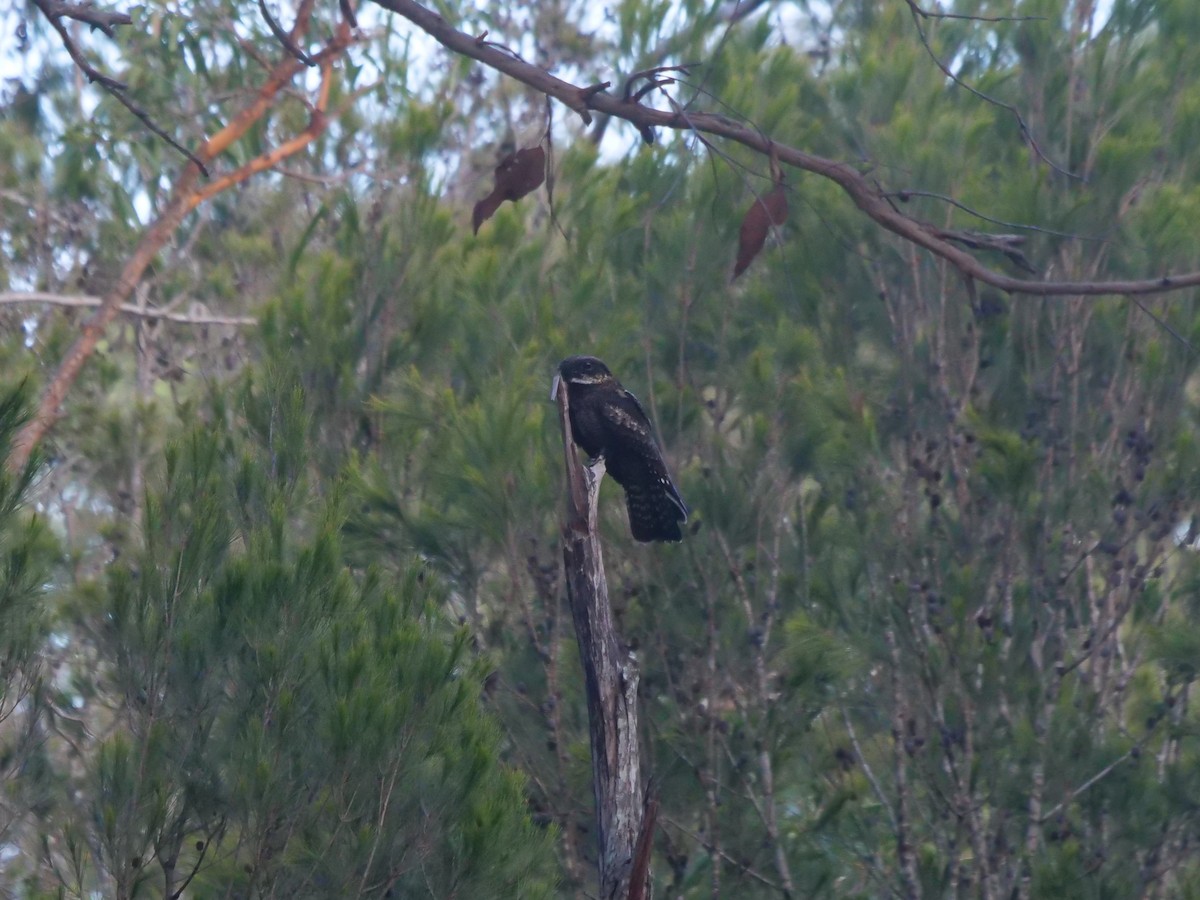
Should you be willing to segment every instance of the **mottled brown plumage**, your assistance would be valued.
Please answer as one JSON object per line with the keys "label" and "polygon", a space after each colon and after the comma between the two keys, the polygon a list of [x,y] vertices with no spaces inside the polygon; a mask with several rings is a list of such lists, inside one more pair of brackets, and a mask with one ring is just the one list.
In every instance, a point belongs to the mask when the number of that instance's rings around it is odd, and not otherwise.
{"label": "mottled brown plumage", "polygon": [[632,535],[638,542],[682,540],[681,524],[687,521],[688,509],[671,478],[646,413],[634,395],[623,388],[604,363],[594,357],[574,356],[560,363],[558,376],[567,385],[571,426],[575,442],[593,459],[603,457],[607,471],[624,488]]}

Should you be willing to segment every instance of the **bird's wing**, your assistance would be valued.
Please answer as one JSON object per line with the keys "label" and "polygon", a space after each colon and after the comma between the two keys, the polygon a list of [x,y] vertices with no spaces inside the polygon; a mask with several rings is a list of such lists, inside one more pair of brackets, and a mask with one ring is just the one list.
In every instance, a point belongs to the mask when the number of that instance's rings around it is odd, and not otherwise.
{"label": "bird's wing", "polygon": [[633,439],[644,451],[647,444],[657,451],[659,446],[649,419],[640,403],[633,394],[622,388],[616,394],[613,402],[604,403],[602,407],[602,415],[610,427],[619,431],[626,440]]}
{"label": "bird's wing", "polygon": [[[622,388],[617,396],[616,402],[604,404],[601,413],[608,425],[620,434],[620,444],[635,447],[650,483],[654,484],[677,510],[682,520],[686,522],[689,511],[670,475],[649,419],[640,403],[633,394]],[[628,488],[626,473],[611,470],[616,460],[610,460],[610,470],[615,478]]]}
{"label": "bird's wing", "polygon": [[632,406],[640,416],[643,421],[649,426],[649,418],[639,400],[633,393],[622,387],[620,391],[621,395],[630,402]]}

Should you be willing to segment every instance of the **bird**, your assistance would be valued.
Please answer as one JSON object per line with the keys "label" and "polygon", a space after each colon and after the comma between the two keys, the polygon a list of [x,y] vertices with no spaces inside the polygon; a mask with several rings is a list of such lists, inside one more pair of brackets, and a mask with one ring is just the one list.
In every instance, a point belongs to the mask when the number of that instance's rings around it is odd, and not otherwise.
{"label": "bird", "polygon": [[573,441],[594,461],[603,458],[607,471],[624,490],[632,537],[639,542],[664,541],[682,541],[681,525],[687,522],[689,510],[672,479],[648,417],[637,398],[623,387],[602,360],[589,356],[573,356],[561,361],[554,379],[552,398],[556,397],[560,381],[566,384]]}

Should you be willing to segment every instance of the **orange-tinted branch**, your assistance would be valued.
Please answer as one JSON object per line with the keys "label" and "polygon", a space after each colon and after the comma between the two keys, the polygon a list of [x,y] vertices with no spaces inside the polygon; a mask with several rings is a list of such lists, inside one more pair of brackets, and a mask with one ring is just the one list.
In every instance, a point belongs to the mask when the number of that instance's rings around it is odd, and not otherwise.
{"label": "orange-tinted branch", "polygon": [[[65,355],[40,397],[37,411],[17,435],[6,463],[11,471],[21,471],[34,449],[61,415],[63,401],[109,325],[114,320],[151,263],[188,214],[205,201],[303,149],[328,126],[326,111],[334,62],[353,41],[349,24],[342,22],[335,36],[313,59],[321,66],[322,78],[314,113],[304,132],[211,183],[197,188],[202,167],[195,162],[188,162],[176,180],[170,201],[142,236],[114,284]],[[276,65],[251,102],[197,150],[196,158],[205,162],[215,159],[248,131],[276,103],[280,92],[304,66],[291,55]],[[306,31],[310,3],[303,5],[291,34],[294,40]]]}
{"label": "orange-tinted branch", "polygon": [[328,59],[321,64],[322,78],[316,105],[307,128],[289,140],[232,171],[228,172],[194,191],[187,199],[188,212],[216,195],[260,172],[270,169],[285,159],[296,154],[319,136],[327,126],[329,120],[326,114],[330,83],[332,79],[332,63]]}

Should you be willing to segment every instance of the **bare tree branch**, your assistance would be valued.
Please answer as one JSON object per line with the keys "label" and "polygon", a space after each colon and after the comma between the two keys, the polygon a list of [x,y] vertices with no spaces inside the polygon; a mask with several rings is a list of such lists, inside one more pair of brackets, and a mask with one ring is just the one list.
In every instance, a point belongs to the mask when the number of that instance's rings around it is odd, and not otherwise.
{"label": "bare tree branch", "polygon": [[[662,62],[685,48],[693,32],[695,21],[685,22],[681,28],[663,40],[640,59],[635,65],[644,71],[658,67]],[[719,13],[725,23],[725,28],[717,44],[717,50],[722,46],[735,25],[751,15],[766,4],[766,0],[734,0],[733,4],[726,3]],[[589,135],[589,139],[597,145],[602,139],[612,118],[606,115],[597,122]],[[643,139],[652,144],[653,131],[643,132]]]}
{"label": "bare tree branch", "polygon": [[[121,313],[149,319],[159,319],[184,324],[246,326],[258,324],[254,317],[206,315],[176,312],[152,307],[144,307],[130,303],[123,303],[118,307]],[[105,298],[88,295],[64,295],[45,292],[2,292],[0,296],[0,305],[29,304],[48,304],[61,307],[92,308],[101,306]]]}
{"label": "bare tree branch", "polygon": [[282,46],[297,59],[310,67],[318,64],[294,42],[289,34],[281,27],[268,10],[265,0],[259,0],[259,8],[263,17],[272,33]]}
{"label": "bare tree branch", "polygon": [[100,9],[90,3],[80,4],[67,3],[60,0],[37,0],[37,6],[44,14],[53,19],[68,18],[88,25],[101,31],[110,38],[114,38],[115,26],[132,24],[132,18],[128,14]]}
{"label": "bare tree branch", "polygon": [[99,85],[145,125],[153,133],[199,167],[201,173],[207,176],[207,170],[201,160],[155,123],[146,111],[129,99],[125,92],[128,85],[102,73],[88,62],[63,23],[64,18],[80,21],[99,29],[112,38],[114,25],[132,24],[132,18],[126,14],[105,12],[91,7],[49,0],[34,0],[35,4],[58,33],[64,47],[76,65],[91,82]]}
{"label": "bare tree branch", "polygon": [[892,663],[892,709],[891,714],[893,767],[896,796],[894,835],[896,839],[896,850],[905,900],[921,900],[921,884],[918,878],[916,856],[911,835],[911,815],[909,807],[908,770],[903,747],[906,710],[906,704],[901,680],[900,653],[894,631],[890,627],[885,633]]}
{"label": "bare tree branch", "polygon": [[738,860],[719,848],[715,847],[703,836],[695,832],[672,818],[664,817],[664,823],[675,829],[693,841],[707,852],[712,853],[730,864],[740,872],[778,893],[783,896],[784,890],[782,886],[748,865],[743,861]]}
{"label": "bare tree branch", "polygon": [[65,48],[78,68],[83,72],[90,82],[99,84],[111,92],[126,90],[127,84],[104,74],[91,65],[71,36],[62,20],[65,14],[60,11],[55,12],[49,0],[33,0],[52,26],[59,34]]}
{"label": "bare tree branch", "polygon": [[374,0],[379,5],[408,19],[452,52],[475,59],[567,105],[588,122],[592,111],[613,115],[639,127],[690,130],[730,140],[769,157],[773,151],[780,162],[829,180],[841,187],[858,208],[881,227],[951,263],[962,275],[1009,293],[1044,297],[1138,295],[1159,294],[1200,285],[1200,271],[1136,280],[1044,281],[1012,277],[986,266],[968,252],[941,235],[941,228],[904,214],[894,208],[887,193],[854,166],[779,143],[749,127],[721,115],[661,110],[626,102],[619,97],[577,86],[487,45],[449,25],[443,17],[411,0]]}
{"label": "bare tree branch", "polygon": [[1043,824],[1051,819],[1063,810],[1067,804],[1105,778],[1126,761],[1136,757],[1141,749],[1141,741],[1134,747],[1127,751],[1105,766],[1077,787],[1069,791],[1065,799],[1048,810],[1039,819],[1035,820],[1037,824]]}
{"label": "bare tree branch", "polygon": [[1188,350],[1191,353],[1195,353],[1197,348],[1181,334],[1161,317],[1150,309],[1140,300],[1136,298],[1130,298],[1135,306],[1162,328],[1175,340]]}
{"label": "bare tree branch", "polygon": [[912,0],[905,0],[913,13],[925,19],[941,19],[974,21],[990,23],[1036,21],[1043,21],[1047,18],[1043,16],[988,16],[984,15],[935,12],[928,11],[920,7]]}
{"label": "bare tree branch", "polygon": [[855,731],[850,717],[844,703],[839,699],[839,708],[858,761],[874,792],[878,801],[887,813],[893,832],[896,833],[899,829],[899,824],[891,804],[872,770]]}

